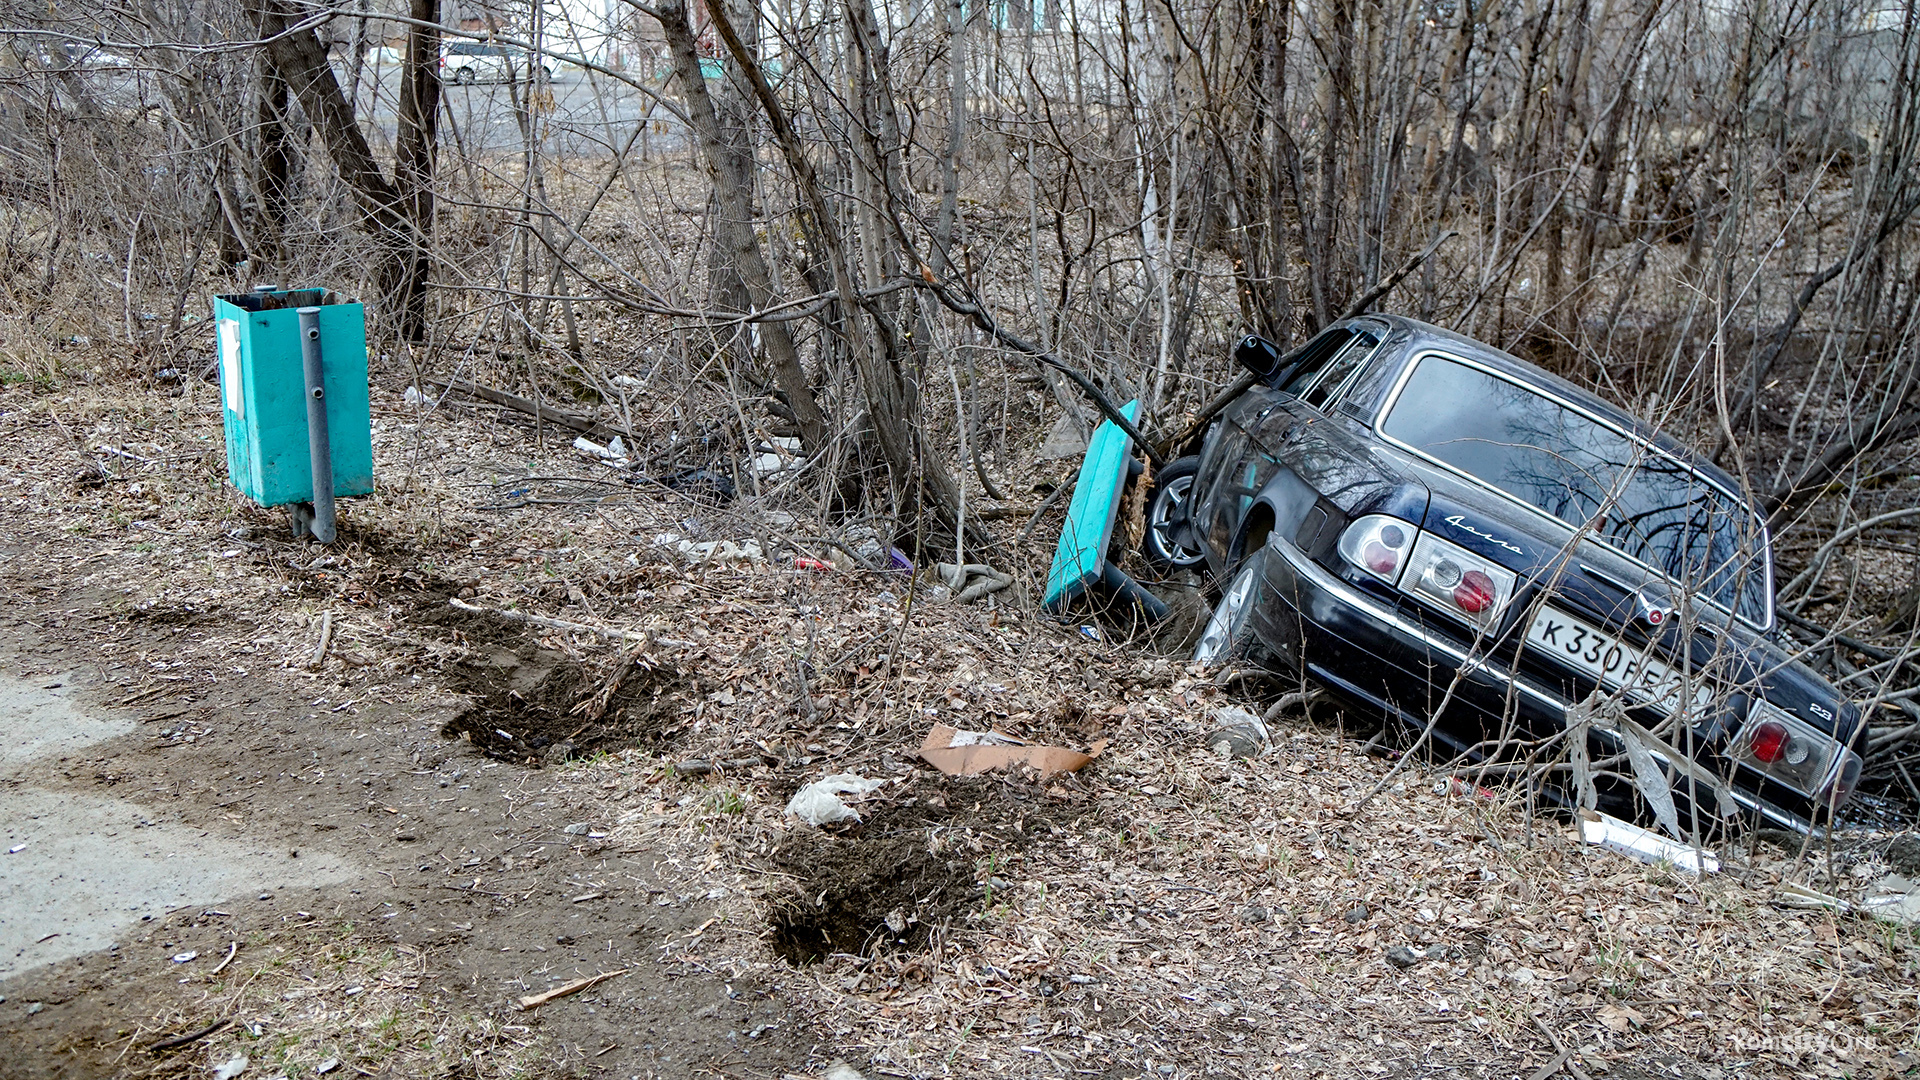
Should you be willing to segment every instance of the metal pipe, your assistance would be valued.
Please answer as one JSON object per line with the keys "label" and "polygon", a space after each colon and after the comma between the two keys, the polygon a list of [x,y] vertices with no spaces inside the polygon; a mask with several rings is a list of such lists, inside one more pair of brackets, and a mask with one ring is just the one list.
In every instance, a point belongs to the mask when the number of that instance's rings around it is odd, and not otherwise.
{"label": "metal pipe", "polygon": [[320,544],[330,544],[335,538],[335,504],[329,433],[327,421],[318,307],[302,307],[297,310],[302,349],[313,493],[312,497],[313,515],[311,534]]}

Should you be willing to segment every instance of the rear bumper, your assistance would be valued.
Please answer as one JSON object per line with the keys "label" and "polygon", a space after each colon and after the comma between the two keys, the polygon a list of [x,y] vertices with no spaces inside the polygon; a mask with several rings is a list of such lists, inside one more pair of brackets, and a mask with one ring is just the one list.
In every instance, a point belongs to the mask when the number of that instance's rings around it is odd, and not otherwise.
{"label": "rear bumper", "polygon": [[[1485,733],[1545,736],[1564,728],[1571,701],[1556,690],[1545,687],[1422,627],[1419,621],[1347,584],[1285,539],[1276,537],[1269,542],[1264,597],[1253,613],[1253,626],[1263,643],[1338,696],[1421,729],[1443,707],[1444,725],[1434,725],[1434,737],[1460,753]],[[1777,806],[1736,784],[1719,783],[1737,804],[1782,826],[1802,831],[1813,828],[1807,817]],[[1701,765],[1677,761],[1655,749],[1670,771],[1700,773]],[[1596,737],[1612,744],[1619,736],[1596,729]]]}

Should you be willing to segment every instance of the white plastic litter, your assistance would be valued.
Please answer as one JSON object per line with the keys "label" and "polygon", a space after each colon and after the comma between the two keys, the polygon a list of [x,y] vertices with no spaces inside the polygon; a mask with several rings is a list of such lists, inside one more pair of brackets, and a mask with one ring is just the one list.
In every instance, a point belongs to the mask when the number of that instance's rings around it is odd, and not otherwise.
{"label": "white plastic litter", "polygon": [[1859,907],[1869,913],[1888,920],[1913,924],[1920,923],[1920,885],[1901,875],[1889,874],[1874,882],[1868,889]]}
{"label": "white plastic litter", "polygon": [[765,554],[757,541],[749,539],[738,543],[731,541],[692,541],[671,532],[657,534],[652,540],[653,546],[667,548],[675,552],[691,567],[719,565],[750,565],[765,562]]}
{"label": "white plastic litter", "polygon": [[886,779],[867,779],[854,774],[835,774],[804,786],[793,796],[786,808],[787,814],[815,826],[847,820],[860,820],[856,811],[839,796],[863,797],[886,784]]}
{"label": "white plastic litter", "polygon": [[1721,866],[1715,853],[1664,839],[1657,834],[1624,821],[1594,811],[1582,810],[1579,814],[1579,829],[1583,840],[1652,864],[1669,863],[1679,871],[1717,873]]}
{"label": "white plastic litter", "polygon": [[615,436],[609,444],[603,446],[580,435],[571,443],[575,449],[586,456],[607,461],[624,466],[628,457],[627,449],[621,437]]}
{"label": "white plastic litter", "polygon": [[798,456],[802,446],[798,439],[787,437],[776,437],[768,440],[769,449],[756,455],[753,461],[753,469],[763,476],[801,468],[805,461]]}

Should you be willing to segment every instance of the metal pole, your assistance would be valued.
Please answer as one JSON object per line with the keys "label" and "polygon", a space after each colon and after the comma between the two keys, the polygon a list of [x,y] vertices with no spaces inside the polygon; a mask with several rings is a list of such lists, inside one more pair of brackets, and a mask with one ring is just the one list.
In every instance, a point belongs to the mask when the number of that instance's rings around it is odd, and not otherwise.
{"label": "metal pole", "polygon": [[324,373],[318,320],[320,311],[319,307],[302,307],[297,310],[302,348],[313,492],[314,519],[310,528],[314,539],[321,544],[330,544],[335,538],[334,488],[324,386]]}

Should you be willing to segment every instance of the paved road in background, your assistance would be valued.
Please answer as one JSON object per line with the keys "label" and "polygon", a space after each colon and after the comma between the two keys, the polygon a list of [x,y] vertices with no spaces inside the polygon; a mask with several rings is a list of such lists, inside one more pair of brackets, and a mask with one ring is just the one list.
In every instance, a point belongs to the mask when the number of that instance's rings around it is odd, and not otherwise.
{"label": "paved road in background", "polygon": [[[684,145],[685,128],[672,115],[635,86],[595,73],[560,69],[551,81],[552,108],[538,110],[542,152],[567,156],[608,157],[625,146],[642,119],[650,120],[648,130],[634,146],[634,154],[673,151]],[[482,83],[465,85],[447,83],[443,90],[460,145],[471,155],[518,151],[525,145],[514,107],[515,95],[525,95],[529,87]],[[356,108],[383,150],[390,149],[395,132],[399,69],[389,64],[363,66]],[[441,131],[442,147],[457,152],[455,131],[447,126],[443,112]],[[338,71],[343,86],[348,83],[348,72]]]}
{"label": "paved road in background", "polygon": [[[649,128],[634,144],[634,154],[677,151],[686,145],[686,128],[641,88],[602,74],[564,68],[556,71],[549,85],[551,101],[536,109],[543,152],[564,156],[607,158],[627,145],[644,118]],[[444,84],[446,106],[441,125],[442,147],[480,157],[519,151],[525,143],[514,105],[516,93],[524,95],[529,88],[501,83],[454,84]],[[354,93],[356,111],[381,157],[390,157],[395,134],[400,67],[393,62],[366,62]],[[132,67],[94,67],[84,71],[84,86],[99,104],[132,112],[154,107],[159,101],[156,72]],[[353,84],[351,72],[336,62],[335,73],[343,88]],[[451,113],[453,125],[446,124],[446,113]]]}

